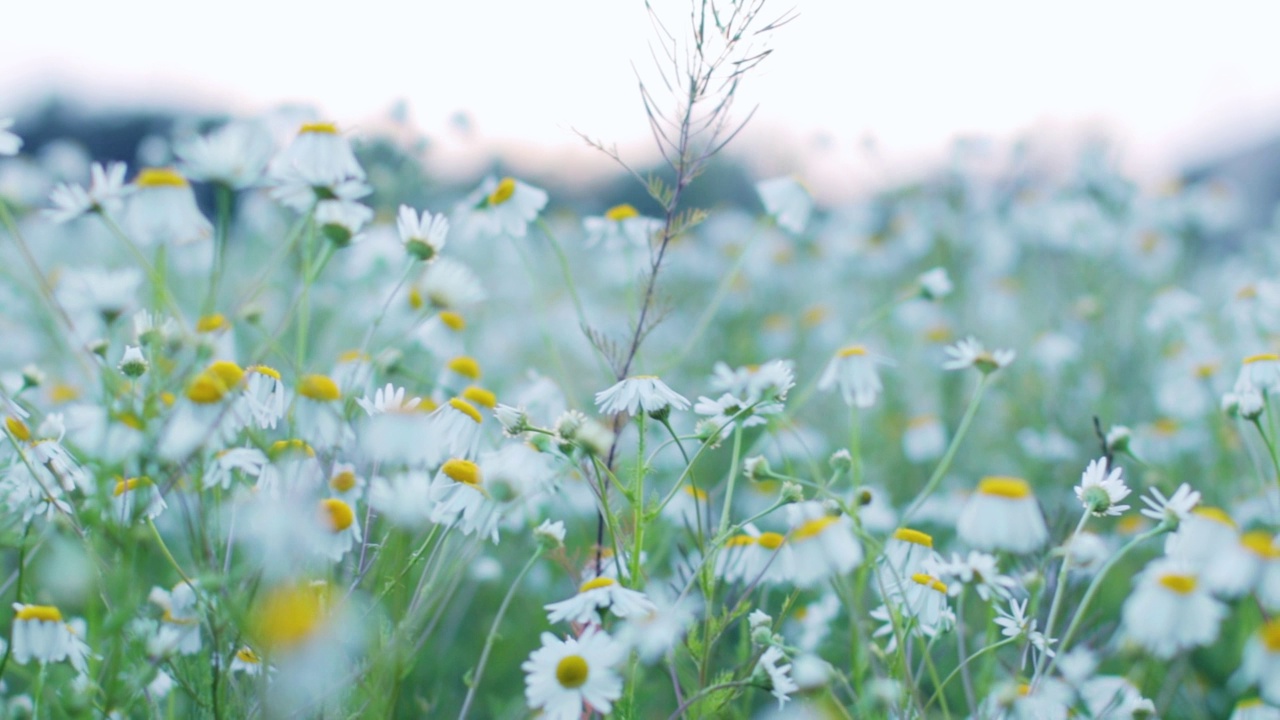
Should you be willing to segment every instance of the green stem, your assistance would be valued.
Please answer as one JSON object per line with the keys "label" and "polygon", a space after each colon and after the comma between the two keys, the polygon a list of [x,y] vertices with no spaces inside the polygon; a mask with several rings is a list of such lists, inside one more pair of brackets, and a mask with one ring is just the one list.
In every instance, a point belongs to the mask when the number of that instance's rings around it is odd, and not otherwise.
{"label": "green stem", "polygon": [[202,315],[208,315],[214,312],[217,304],[218,290],[225,266],[226,248],[231,218],[232,187],[220,182],[214,186],[217,221],[215,239],[215,253],[212,265],[206,297],[202,305]]}
{"label": "green stem", "polygon": [[991,375],[984,374],[981,378],[968,405],[957,430],[950,442],[943,457],[926,483],[923,489],[902,516],[902,522],[905,527],[910,516],[916,512],[928,497],[935,491],[949,469],[957,451],[968,431],[987,388]]}
{"label": "green stem", "polygon": [[743,429],[742,423],[738,423],[734,430],[734,440],[725,500],[717,535],[722,537],[729,526],[733,496],[736,483],[741,450],[741,444]]}
{"label": "green stem", "polygon": [[644,509],[645,500],[644,496],[645,458],[646,414],[642,412],[635,418],[639,435],[634,484],[631,491],[632,496],[633,532],[633,549],[631,559],[631,586],[637,590],[643,587],[640,570],[646,520]]}
{"label": "green stem", "polygon": [[1259,418],[1255,417],[1251,421],[1257,429],[1267,448],[1269,457],[1271,458],[1273,468],[1276,472],[1276,480],[1280,484],[1280,456],[1278,453],[1276,445],[1262,425]]}
{"label": "green stem", "polygon": [[[1071,549],[1074,542],[1085,526],[1090,516],[1090,510],[1086,508],[1074,531],[1063,546],[1063,560],[1058,573],[1055,591],[1046,623],[1044,633],[1046,640],[1052,642],[1052,635],[1061,609],[1067,583],[1071,557]],[[1044,652],[1040,655],[1033,678],[1033,682],[1040,677],[1048,659],[1048,653]]]}
{"label": "green stem", "polygon": [[1059,644],[1058,651],[1045,670],[1044,676],[1048,676],[1054,668],[1058,659],[1066,652],[1086,613],[1088,607],[1102,585],[1102,581],[1113,567],[1130,551],[1146,540],[1156,537],[1169,531],[1173,528],[1173,524],[1166,521],[1151,530],[1136,536],[1113,556],[1107,562],[1094,577],[1086,591],[1067,630],[1064,634]]}
{"label": "green stem", "polygon": [[963,660],[947,677],[943,679],[929,700],[925,703],[924,708],[926,709],[934,702],[939,699],[946,686],[965,668],[973,661],[985,654],[992,651],[1015,642],[1018,638],[1012,637],[984,647],[976,651]]}
{"label": "green stem", "polygon": [[[15,587],[15,602],[21,603],[26,561],[26,542],[31,526],[29,522],[24,529],[20,548],[18,574]],[[13,649],[13,623],[10,624],[8,640],[3,656],[0,660],[0,678],[2,680]]]}
{"label": "green stem", "polygon": [[497,637],[498,628],[522,580],[542,554],[543,548],[539,546],[513,581],[500,606],[486,638],[483,650],[459,715],[459,720],[466,718],[478,687],[480,686],[489,656]]}
{"label": "green stem", "polygon": [[196,588],[192,581],[182,569],[168,548],[153,520],[149,518],[147,523],[164,556],[182,579],[185,583],[186,582],[194,592]]}

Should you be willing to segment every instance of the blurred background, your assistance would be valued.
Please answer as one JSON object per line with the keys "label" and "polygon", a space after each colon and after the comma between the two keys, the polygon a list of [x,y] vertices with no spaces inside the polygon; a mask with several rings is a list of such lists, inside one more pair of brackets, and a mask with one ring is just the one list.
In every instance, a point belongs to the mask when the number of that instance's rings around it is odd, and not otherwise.
{"label": "blurred background", "polygon": [[[125,145],[162,128],[174,116],[220,117],[265,111],[286,103],[312,106],[357,136],[374,131],[420,133],[428,166],[438,175],[466,182],[498,164],[556,186],[597,180],[617,170],[610,160],[585,145],[574,130],[617,144],[623,155],[641,167],[654,161],[636,78],[656,82],[649,45],[656,32],[641,0],[498,0],[482,3],[367,1],[355,5],[239,0],[193,6],[152,0],[60,1],[6,5],[4,42],[0,44],[0,116],[15,115],[31,150],[46,137],[67,133],[117,145],[94,150],[128,160]],[[737,106],[740,117],[759,106],[747,131],[732,147],[732,158],[756,178],[791,173],[805,180],[819,200],[832,202],[908,181],[941,165],[957,138],[986,138],[1003,148],[1027,143],[1047,163],[1072,159],[1083,144],[1105,142],[1112,160],[1144,184],[1224,166],[1245,184],[1280,185],[1280,177],[1266,171],[1280,155],[1280,88],[1274,30],[1280,23],[1280,5],[1243,0],[1207,4],[1088,0],[1050,5],[1011,0],[874,2],[839,0],[779,0],[765,11],[781,15],[793,6],[798,16],[769,40],[774,53],[744,84]],[[653,7],[675,33],[688,18],[688,0],[654,0]]]}

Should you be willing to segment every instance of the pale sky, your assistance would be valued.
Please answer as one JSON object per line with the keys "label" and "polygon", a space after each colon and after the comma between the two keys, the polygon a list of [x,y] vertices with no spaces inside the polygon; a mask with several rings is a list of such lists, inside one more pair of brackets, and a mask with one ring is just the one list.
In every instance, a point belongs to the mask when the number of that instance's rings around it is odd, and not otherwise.
{"label": "pale sky", "polygon": [[[1280,3],[1240,0],[1205,3],[1090,0],[1056,3],[1014,0],[770,0],[772,15],[794,6],[799,17],[774,35],[774,55],[744,83],[738,111],[759,105],[751,138],[769,141],[754,160],[760,173],[797,173],[835,182],[869,178],[863,140],[874,136],[881,161],[891,167],[938,158],[957,134],[1011,138],[1030,129],[1067,134],[1098,128],[1118,141],[1125,163],[1139,175],[1165,172],[1219,149],[1240,147],[1280,129]],[[641,0],[332,1],[223,0],[211,3],[140,0],[85,1],[6,2],[0,57],[0,113],[12,113],[50,88],[69,87],[96,105],[191,102],[207,110],[250,112],[284,101],[306,101],[350,128],[370,124],[398,100],[407,101],[413,121],[446,148],[457,144],[448,119],[459,110],[468,112],[482,147],[518,148],[535,162],[573,163],[599,161],[570,131],[575,127],[639,153],[649,143],[631,64],[648,73],[651,30]],[[688,6],[687,0],[654,0],[675,29]]]}

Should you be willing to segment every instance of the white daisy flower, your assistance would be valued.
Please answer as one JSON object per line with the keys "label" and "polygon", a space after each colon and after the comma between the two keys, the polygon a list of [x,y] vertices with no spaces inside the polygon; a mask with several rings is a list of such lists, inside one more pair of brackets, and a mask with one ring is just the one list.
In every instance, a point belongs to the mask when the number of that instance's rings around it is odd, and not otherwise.
{"label": "white daisy flower", "polygon": [[431,499],[431,475],[420,471],[395,474],[390,477],[378,477],[373,479],[370,486],[369,503],[379,514],[390,522],[400,527],[411,530],[423,527],[430,519],[434,503]]}
{"label": "white daisy flower", "polygon": [[[161,514],[167,506],[154,482],[149,478],[144,476],[118,480],[114,486],[112,497],[114,519],[123,524],[142,518],[153,519]],[[141,503],[143,507],[142,511],[135,510]]]}
{"label": "white daisy flower", "polygon": [[626,378],[607,389],[596,394],[595,398],[598,409],[603,414],[610,415],[624,412],[630,415],[636,415],[639,410],[654,417],[663,416],[672,408],[683,411],[689,407],[689,400],[674,391],[655,375],[639,375]]}
{"label": "white daisy flower", "polygon": [[60,183],[51,191],[49,199],[54,206],[43,211],[44,215],[56,223],[64,223],[88,213],[117,213],[122,206],[122,199],[135,188],[124,184],[128,166],[122,162],[111,162],[105,167],[96,161],[90,168],[91,181],[88,190],[78,184]]}
{"label": "white daisy flower", "polygon": [[1006,638],[1025,638],[1027,643],[1024,648],[1021,664],[1024,668],[1029,657],[1028,650],[1033,648],[1042,656],[1053,657],[1055,653],[1050,647],[1057,639],[1047,637],[1036,629],[1037,620],[1027,617],[1026,611],[1029,600],[1025,599],[1021,601],[1009,599],[1007,610],[997,607],[997,616],[994,621],[1001,629],[1002,636]]}
{"label": "white daisy flower", "polygon": [[409,254],[425,262],[433,260],[445,246],[449,229],[449,222],[443,214],[434,215],[424,210],[420,217],[414,209],[406,205],[400,205],[397,221],[397,228],[402,243]]}
{"label": "white daisy flower", "polygon": [[250,121],[232,121],[203,136],[195,136],[175,143],[174,153],[182,162],[183,169],[189,177],[200,181],[220,183],[237,190],[252,187],[261,179],[274,149],[271,136],[263,124]]}
{"label": "white daisy flower", "polygon": [[937,564],[931,571],[944,579],[955,581],[947,583],[952,595],[958,595],[964,585],[971,585],[983,601],[988,603],[994,596],[1008,600],[1019,586],[1015,579],[999,573],[997,558],[993,555],[972,549],[964,559],[953,553],[951,561]]}
{"label": "white daisy flower", "polygon": [[621,204],[608,209],[603,216],[583,218],[583,227],[586,234],[585,244],[588,248],[602,245],[608,249],[618,249],[628,247],[647,248],[653,236],[661,230],[662,224],[660,220],[644,217],[630,204]]}
{"label": "white daisy flower", "polygon": [[235,478],[234,472],[238,472],[249,478],[257,478],[269,461],[265,453],[255,448],[245,447],[225,449],[215,454],[211,463],[204,473],[203,486],[207,488],[218,486],[225,490],[230,487]]}
{"label": "white daisy flower", "polygon": [[769,688],[772,695],[778,699],[780,710],[790,698],[790,694],[800,689],[798,684],[791,677],[791,664],[781,664],[787,659],[782,650],[775,646],[771,646],[765,650],[757,664],[757,670],[763,670],[768,679]]}
{"label": "white daisy flower", "polygon": [[273,368],[263,365],[254,365],[246,369],[245,390],[241,397],[245,415],[252,418],[253,423],[260,429],[274,429],[287,411],[287,392],[279,372]]}
{"label": "white daisy flower", "polygon": [[319,501],[318,518],[321,530],[320,535],[323,538],[316,549],[319,554],[335,562],[339,561],[362,539],[360,526],[353,507],[341,499],[330,497]]}
{"label": "white daisy flower", "polygon": [[803,232],[808,222],[814,206],[813,198],[799,181],[791,177],[779,177],[756,183],[756,190],[767,213],[774,217],[779,227],[797,235]]}
{"label": "white daisy flower", "polygon": [[1168,660],[1181,651],[1212,643],[1217,637],[1220,623],[1227,611],[1226,606],[1212,597],[1196,575],[1176,560],[1162,559],[1151,562],[1137,578],[1135,588],[1125,601],[1122,611],[1122,634],[1161,660]]}
{"label": "white daisy flower", "polygon": [[541,717],[547,720],[578,720],[587,709],[607,715],[612,709],[612,703],[622,696],[623,681],[614,668],[625,658],[626,648],[601,630],[589,629],[580,637],[561,640],[549,633],[542,633],[542,644],[521,666],[526,673],[526,697],[530,708],[542,711]]}
{"label": "white daisy flower", "polygon": [[242,672],[251,676],[259,675],[262,671],[262,661],[260,656],[248,646],[242,646],[232,657],[229,667],[231,672]]}
{"label": "white daisy flower", "polygon": [[1262,698],[1258,697],[1243,698],[1237,702],[1229,720],[1280,720],[1280,709],[1266,704]]}
{"label": "white daisy flower", "polygon": [[940,300],[948,296],[953,290],[953,284],[945,268],[936,267],[918,276],[917,280],[921,294],[926,300]]}
{"label": "white daisy flower", "polygon": [[468,227],[470,231],[486,237],[507,236],[521,238],[526,235],[528,224],[533,221],[546,204],[549,197],[545,191],[508,177],[499,180],[488,178],[459,205],[456,211],[462,224]]}
{"label": "white daisy flower", "polygon": [[1194,507],[1199,503],[1201,496],[1199,492],[1192,490],[1188,484],[1182,483],[1171,497],[1166,498],[1157,487],[1150,488],[1150,497],[1144,495],[1141,499],[1147,508],[1140,510],[1141,514],[1160,522],[1169,522],[1175,524],[1185,519]]}
{"label": "white daisy flower", "polygon": [[1280,705],[1280,619],[1274,619],[1261,626],[1257,633],[1250,638],[1245,648],[1240,674],[1242,680],[1256,685],[1262,698],[1273,705]]}
{"label": "white daisy flower", "polygon": [[14,124],[14,118],[4,118],[0,120],[0,156],[11,156],[16,155],[22,146],[23,142],[21,138],[9,130]]}
{"label": "white daisy flower", "polygon": [[212,225],[199,210],[192,189],[184,177],[171,168],[143,168],[133,182],[137,190],[131,196],[122,221],[132,240],[144,247],[152,247],[161,243],[180,245],[190,244],[211,239],[213,230]]}
{"label": "white daisy flower", "polygon": [[1116,467],[1108,471],[1106,457],[1091,461],[1082,475],[1081,484],[1074,489],[1077,497],[1088,511],[1095,516],[1118,516],[1131,506],[1117,504],[1131,493],[1130,489],[1124,484],[1122,468]]}
{"label": "white daisy flower", "polygon": [[960,539],[976,549],[990,551],[1006,551],[1018,554],[1026,554],[1043,546],[1049,538],[1048,529],[1028,483],[1020,478],[990,476],[982,479],[977,489],[965,504],[957,521],[957,531]]}
{"label": "white daisy flower", "polygon": [[373,210],[360,202],[324,199],[318,202],[315,209],[314,218],[323,236],[340,249],[363,240],[362,230],[374,217]]}
{"label": "white daisy flower", "polygon": [[271,161],[270,170],[273,177],[280,179],[296,177],[312,187],[330,186],[349,180],[364,180],[365,174],[355,156],[347,139],[340,134],[335,123],[311,122],[302,125],[293,141]]}
{"label": "white daisy flower", "polygon": [[1133,720],[1156,717],[1156,713],[1153,701],[1142,696],[1140,691],[1126,678],[1118,676],[1101,676],[1086,681],[1079,689],[1079,694],[1089,712],[1089,717],[1119,720]]}
{"label": "white daisy flower", "polygon": [[845,403],[863,409],[872,407],[883,390],[876,366],[890,364],[888,360],[870,353],[863,345],[852,345],[839,350],[831,361],[827,365],[819,381],[818,389],[823,390],[838,386]]}
{"label": "white daisy flower", "polygon": [[[467,265],[448,257],[441,257],[430,263],[413,292],[418,293],[418,304],[429,304],[434,308],[446,310],[459,310],[480,302],[486,299],[487,295],[479,278]],[[410,297],[412,303],[413,297],[412,291]]]}
{"label": "white daisy flower", "polygon": [[982,373],[987,374],[1006,367],[1012,363],[1016,357],[1016,352],[1010,349],[996,350],[992,352],[987,352],[979,341],[972,336],[945,348],[945,352],[949,359],[942,364],[942,368],[948,370],[957,370],[973,367],[979,369]]}
{"label": "white daisy flower", "polygon": [[421,402],[421,398],[417,397],[408,398],[405,387],[397,387],[390,383],[375,391],[374,398],[363,397],[357,399],[357,404],[370,416],[392,412],[402,412],[412,410],[418,407]]}
{"label": "white daisy flower", "polygon": [[72,635],[58,608],[53,606],[43,606],[14,603],[15,616],[12,627],[12,657],[16,663],[25,664],[33,659],[40,663],[58,662],[67,658],[71,649]]}
{"label": "white daisy flower", "polygon": [[158,587],[153,587],[147,600],[163,609],[160,625],[155,636],[148,641],[148,652],[153,657],[166,657],[171,654],[188,655],[198,653],[201,649],[200,617],[197,606],[197,596],[192,585],[184,581],[174,586],[171,592]]}
{"label": "white daisy flower", "polygon": [[787,543],[792,549],[792,560],[791,571],[793,581],[798,587],[809,588],[832,577],[846,574],[862,563],[863,549],[856,537],[852,521],[847,515],[830,515],[819,501],[810,501],[788,505],[786,509],[791,527]]}
{"label": "white daisy flower", "polygon": [[562,622],[601,624],[599,609],[608,609],[611,614],[623,618],[648,614],[656,611],[656,606],[644,593],[620,586],[612,577],[599,576],[582,583],[577,595],[566,600],[543,606],[548,612],[548,621],[552,623]]}
{"label": "white daisy flower", "polygon": [[945,451],[947,443],[946,431],[936,414],[923,414],[909,419],[901,441],[904,454],[910,462],[921,463],[938,459]]}
{"label": "white daisy flower", "polygon": [[488,536],[495,544],[499,541],[498,523],[500,519],[494,500],[485,488],[485,480],[481,467],[471,461],[462,458],[454,457],[443,463],[431,483],[430,496],[432,503],[431,518],[433,522],[457,526],[466,536],[475,533],[482,537]]}

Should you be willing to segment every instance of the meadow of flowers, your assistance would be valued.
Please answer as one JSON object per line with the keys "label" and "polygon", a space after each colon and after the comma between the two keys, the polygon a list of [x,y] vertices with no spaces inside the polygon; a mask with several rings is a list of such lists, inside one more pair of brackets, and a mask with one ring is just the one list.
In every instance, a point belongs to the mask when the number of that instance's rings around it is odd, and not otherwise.
{"label": "meadow of flowers", "polygon": [[498,174],[460,191],[433,182],[431,162],[394,138],[349,132],[304,111],[283,111],[175,132],[154,168],[96,161],[66,142],[35,154],[0,120],[0,594],[12,609],[1,620],[0,717],[999,718],[1280,718],[1280,460],[1273,394],[1280,390],[1280,253],[1275,233],[1243,233],[1230,187],[1208,183],[1143,192],[1091,151],[1068,173],[1039,172],[1017,152],[964,143],[943,172],[845,205],[821,208],[793,177],[760,180],[756,207],[695,207],[687,191],[741,126],[731,100],[785,23],[752,2],[696,7],[691,22],[656,26],[664,83],[641,90],[665,170],[633,173],[646,201],[576,212],[527,180]]}

